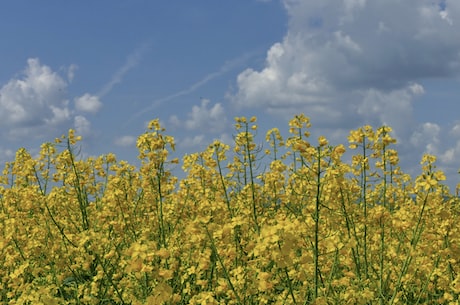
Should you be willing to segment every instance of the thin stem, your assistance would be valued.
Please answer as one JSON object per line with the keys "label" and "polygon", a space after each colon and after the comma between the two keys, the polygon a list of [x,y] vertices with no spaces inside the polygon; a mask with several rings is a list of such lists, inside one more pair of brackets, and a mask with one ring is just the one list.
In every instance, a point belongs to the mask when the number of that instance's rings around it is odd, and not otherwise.
{"label": "thin stem", "polygon": [[217,251],[217,247],[216,246],[213,238],[207,227],[205,225],[205,229],[209,239],[211,243],[212,250],[213,250],[223,270],[225,278],[235,296],[237,300],[237,304],[243,304],[240,297],[235,288],[230,278],[230,275],[221,258]]}
{"label": "thin stem", "polygon": [[257,209],[256,205],[255,190],[254,176],[253,169],[253,159],[252,161],[253,156],[251,152],[249,137],[248,124],[246,124],[245,137],[246,143],[245,147],[249,165],[250,183],[251,190],[252,208],[253,217],[257,232],[260,233],[260,228],[258,222]]}
{"label": "thin stem", "polygon": [[320,197],[321,183],[321,149],[322,148],[318,147],[317,166],[316,196],[315,207],[315,213],[314,217],[315,223],[314,251],[315,276],[315,285],[314,296],[315,300],[318,296],[319,282],[319,232],[320,207],[321,201]]}

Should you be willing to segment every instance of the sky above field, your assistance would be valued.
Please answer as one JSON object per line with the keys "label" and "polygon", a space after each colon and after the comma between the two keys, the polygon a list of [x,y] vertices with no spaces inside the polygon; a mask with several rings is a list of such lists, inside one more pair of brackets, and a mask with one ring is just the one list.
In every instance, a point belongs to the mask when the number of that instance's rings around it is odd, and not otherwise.
{"label": "sky above field", "polygon": [[73,128],[83,137],[82,155],[97,155],[113,152],[121,159],[136,163],[135,138],[145,131],[147,122],[157,117],[176,140],[178,155],[200,151],[215,139],[230,143],[234,134],[233,121],[234,116],[258,116],[260,136],[274,126],[287,131],[287,122],[295,114],[304,113],[312,119],[312,144],[318,135],[325,135],[333,144],[346,143],[349,130],[368,124],[378,127],[384,124],[391,126],[399,143],[396,147],[400,154],[403,169],[414,175],[419,174],[418,163],[423,153],[438,155],[438,167],[446,172],[451,186],[459,182],[460,152],[460,1],[456,0],[313,0],[151,1],[147,0],[59,1],[4,0],[0,4],[0,136],[0,162],[11,161],[18,147],[26,147],[35,155],[41,143],[52,140]]}

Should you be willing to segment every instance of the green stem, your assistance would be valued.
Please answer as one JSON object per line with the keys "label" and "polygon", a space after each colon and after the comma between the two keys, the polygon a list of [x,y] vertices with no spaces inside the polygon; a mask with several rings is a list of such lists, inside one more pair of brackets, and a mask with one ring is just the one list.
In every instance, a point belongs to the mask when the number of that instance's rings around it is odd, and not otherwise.
{"label": "green stem", "polygon": [[233,213],[230,204],[230,199],[228,195],[227,189],[225,184],[224,177],[223,173],[222,168],[218,154],[217,152],[216,155],[216,160],[219,172],[219,176],[222,187],[224,194],[227,207],[228,210],[231,218],[233,218]]}
{"label": "green stem", "polygon": [[369,263],[368,264],[367,242],[367,213],[368,215],[367,206],[367,175],[366,166],[367,168],[366,160],[367,156],[366,155],[366,138],[367,137],[363,136],[363,161],[361,167],[361,172],[362,194],[362,200],[364,216],[363,241],[364,270],[367,280],[369,277],[368,269]]}
{"label": "green stem", "polygon": [[161,181],[163,174],[163,163],[162,163],[159,168],[157,174],[157,183],[158,199],[159,215],[160,235],[160,242],[161,246],[166,247],[165,225],[164,225],[163,204],[163,196],[162,192]]}
{"label": "green stem", "polygon": [[256,205],[255,190],[254,176],[253,169],[253,159],[252,161],[253,156],[251,152],[250,146],[249,135],[248,137],[249,132],[249,128],[247,123],[246,125],[245,136],[246,141],[246,145],[245,145],[249,166],[250,181],[252,202],[252,209],[253,217],[256,229],[259,234],[260,232],[260,228],[258,222],[257,209]]}
{"label": "green stem", "polygon": [[[410,251],[415,249],[421,237],[423,231],[422,220],[428,199],[428,193],[427,193],[423,202],[422,208],[419,215],[416,227],[413,232],[413,236],[410,243],[410,247],[411,247]],[[392,297],[389,304],[393,304],[395,300],[396,296],[400,289],[402,284],[402,277],[406,274],[411,262],[413,257],[411,253],[409,253],[406,258],[401,269]]]}
{"label": "green stem", "polygon": [[243,304],[240,297],[235,288],[230,278],[230,275],[221,258],[217,251],[217,247],[216,246],[213,238],[207,227],[205,225],[205,229],[209,239],[210,240],[212,249],[216,256],[221,266],[224,273],[225,278],[235,296],[237,300],[237,304]]}
{"label": "green stem", "polygon": [[321,182],[320,177],[321,179],[321,149],[319,146],[317,149],[318,152],[317,163],[316,199],[315,204],[315,213],[314,217],[315,223],[314,251],[315,278],[314,299],[317,299],[318,295],[319,283],[319,223],[320,215],[319,217],[321,200],[320,198]]}
{"label": "green stem", "polygon": [[384,263],[385,243],[385,226],[384,222],[383,217],[380,217],[380,221],[379,219],[381,231],[380,234],[380,249],[379,266],[380,270],[379,271],[379,284],[380,300],[380,304],[383,304],[385,297],[384,289],[385,291],[384,282]]}
{"label": "green stem", "polygon": [[[293,290],[292,283],[292,281],[289,275],[289,273],[287,268],[286,265],[283,269],[283,270],[285,274],[289,290],[289,293],[293,301],[293,304],[297,304]],[[277,242],[278,248],[281,252],[281,245],[279,241]]]}
{"label": "green stem", "polygon": [[89,229],[89,221],[86,209],[88,205],[88,200],[86,192],[83,187],[83,190],[80,183],[80,174],[79,174],[75,163],[74,156],[71,145],[69,139],[67,139],[67,148],[69,152],[69,155],[73,172],[74,172],[75,178],[75,182],[74,186],[77,192],[77,198],[82,219],[82,225],[83,231],[85,231]]}
{"label": "green stem", "polygon": [[[342,187],[340,187],[341,204],[342,210],[343,213],[345,218],[348,237],[351,241],[352,235],[352,228],[354,233],[353,235],[357,241],[358,240],[354,224],[351,220],[345,205],[345,201],[344,192]],[[359,279],[361,280],[361,263],[359,257],[359,248],[357,243],[356,247],[352,248],[352,253],[353,259],[355,266],[356,273]]]}

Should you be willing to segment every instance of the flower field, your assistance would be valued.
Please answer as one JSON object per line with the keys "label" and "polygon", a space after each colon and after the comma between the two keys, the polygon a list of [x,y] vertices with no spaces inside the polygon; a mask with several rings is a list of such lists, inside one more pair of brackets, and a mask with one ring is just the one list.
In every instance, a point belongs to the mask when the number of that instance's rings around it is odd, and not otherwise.
{"label": "flower field", "polygon": [[[15,161],[6,164],[0,179],[0,302],[7,304],[347,304],[458,304],[460,292],[460,201],[442,182],[446,176],[436,168],[436,157],[427,155],[422,158],[418,177],[410,177],[401,170],[390,127],[384,126],[377,129],[367,126],[351,131],[346,145],[331,146],[326,138],[309,139],[309,118],[298,114],[289,123],[289,137],[284,139],[276,128],[267,132],[265,144],[254,142],[258,131],[255,118],[236,117],[233,147],[217,141],[212,142],[205,151],[183,156],[182,160],[169,158],[175,144],[173,137],[166,135],[158,120],[153,120],[145,133],[139,136],[137,143],[141,165],[136,167],[109,154],[97,157],[80,158],[78,151],[79,137],[72,131],[51,143],[43,144],[39,155],[34,157],[24,149],[17,150]],[[181,165],[186,175],[180,179],[172,175],[172,169]],[[345,162],[345,151],[353,156]]]}

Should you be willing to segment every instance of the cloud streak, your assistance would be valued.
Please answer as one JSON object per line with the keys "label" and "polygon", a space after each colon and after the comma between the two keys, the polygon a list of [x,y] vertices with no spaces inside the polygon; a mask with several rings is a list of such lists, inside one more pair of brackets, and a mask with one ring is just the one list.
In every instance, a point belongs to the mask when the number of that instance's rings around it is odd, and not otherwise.
{"label": "cloud streak", "polygon": [[176,92],[164,97],[154,100],[151,105],[148,106],[131,116],[124,124],[124,127],[135,119],[167,102],[168,102],[182,96],[188,95],[213,80],[220,77],[241,65],[245,63],[257,53],[256,51],[246,53],[241,56],[226,62],[221,66],[219,70],[214,72],[210,73],[197,82],[193,84],[187,88]]}
{"label": "cloud streak", "polygon": [[111,92],[114,87],[122,81],[124,76],[132,69],[136,67],[140,62],[145,54],[151,49],[151,43],[144,43],[136,49],[130,54],[128,56],[124,65],[113,74],[109,82],[102,87],[102,89],[98,92],[97,97],[101,98]]}

